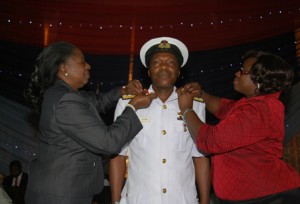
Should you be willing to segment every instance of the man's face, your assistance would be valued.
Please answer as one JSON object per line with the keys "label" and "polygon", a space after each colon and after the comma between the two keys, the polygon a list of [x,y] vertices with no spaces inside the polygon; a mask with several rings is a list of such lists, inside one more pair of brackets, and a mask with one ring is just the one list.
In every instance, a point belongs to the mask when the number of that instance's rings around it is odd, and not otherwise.
{"label": "man's face", "polygon": [[11,175],[14,177],[18,177],[20,175],[21,171],[19,167],[17,166],[12,166],[11,171]]}
{"label": "man's face", "polygon": [[180,67],[177,59],[173,54],[169,53],[165,53],[161,52],[163,53],[156,53],[152,58],[150,62],[150,64],[148,74],[152,81],[152,86],[156,88],[168,88],[173,87],[178,78],[180,74]]}

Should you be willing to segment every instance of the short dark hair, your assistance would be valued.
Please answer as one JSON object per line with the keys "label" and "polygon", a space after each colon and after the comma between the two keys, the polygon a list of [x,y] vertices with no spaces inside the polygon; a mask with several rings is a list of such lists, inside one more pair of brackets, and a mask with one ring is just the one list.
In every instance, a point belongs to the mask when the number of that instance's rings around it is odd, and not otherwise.
{"label": "short dark hair", "polygon": [[266,52],[254,50],[250,50],[246,52],[242,57],[243,63],[248,59],[250,58],[254,58],[256,59],[260,56],[264,54],[266,54]]}
{"label": "short dark hair", "polygon": [[22,170],[22,166],[20,161],[19,160],[15,160],[11,162],[9,166],[10,171],[11,171],[13,167],[19,167],[17,168],[21,171]]}
{"label": "short dark hair", "polygon": [[261,51],[250,50],[243,56],[243,60],[245,61],[250,58],[255,58],[256,62],[252,65],[251,72],[251,80],[256,84],[260,84],[258,92],[259,90],[260,95],[274,93],[279,91],[286,92],[291,86],[293,82],[294,72],[293,68],[284,60],[280,57],[274,54],[269,53]]}

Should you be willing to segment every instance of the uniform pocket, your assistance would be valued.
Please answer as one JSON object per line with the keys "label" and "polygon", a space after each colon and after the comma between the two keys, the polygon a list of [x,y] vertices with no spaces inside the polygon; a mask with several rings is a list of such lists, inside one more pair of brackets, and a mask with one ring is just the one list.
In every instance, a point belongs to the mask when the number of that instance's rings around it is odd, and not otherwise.
{"label": "uniform pocket", "polygon": [[179,144],[178,142],[179,148],[178,146],[179,151],[191,151],[193,143],[193,141],[190,135],[189,131],[183,122],[177,122],[175,123],[174,134],[177,138],[178,136]]}

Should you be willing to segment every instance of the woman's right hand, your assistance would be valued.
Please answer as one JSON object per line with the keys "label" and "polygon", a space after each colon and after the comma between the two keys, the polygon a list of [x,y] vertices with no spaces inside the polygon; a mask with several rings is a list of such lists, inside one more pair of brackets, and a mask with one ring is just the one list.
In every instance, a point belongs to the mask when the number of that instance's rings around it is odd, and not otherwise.
{"label": "woman's right hand", "polygon": [[130,100],[129,104],[133,105],[134,106],[136,110],[149,107],[153,99],[157,98],[157,97],[156,93],[148,93],[148,90],[144,89],[141,93],[137,94],[135,97]]}

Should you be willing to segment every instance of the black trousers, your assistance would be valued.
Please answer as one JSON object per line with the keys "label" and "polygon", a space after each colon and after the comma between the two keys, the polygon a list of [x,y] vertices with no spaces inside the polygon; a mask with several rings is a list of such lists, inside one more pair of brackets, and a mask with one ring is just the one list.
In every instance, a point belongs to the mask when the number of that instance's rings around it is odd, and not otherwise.
{"label": "black trousers", "polygon": [[221,204],[300,204],[300,188],[296,188],[288,191],[282,192],[268,196],[267,196],[260,198],[248,200],[238,201],[232,201],[219,199],[220,203]]}

